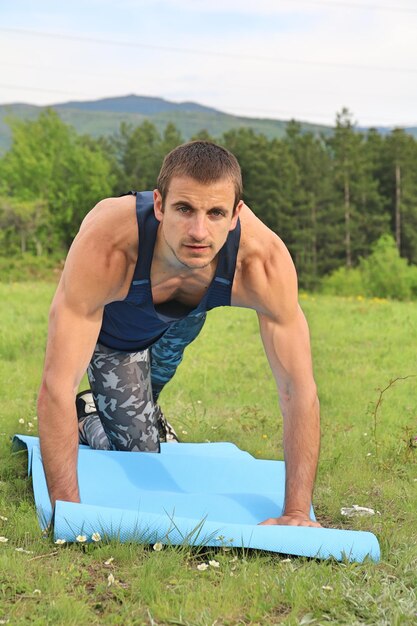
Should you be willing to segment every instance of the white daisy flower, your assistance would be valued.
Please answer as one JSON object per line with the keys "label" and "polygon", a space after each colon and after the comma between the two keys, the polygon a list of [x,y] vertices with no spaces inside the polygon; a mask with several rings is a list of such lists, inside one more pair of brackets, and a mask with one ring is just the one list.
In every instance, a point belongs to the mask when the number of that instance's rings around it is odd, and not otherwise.
{"label": "white daisy flower", "polygon": [[202,563],[198,565],[197,566],[197,570],[202,571],[204,571],[208,569],[209,565],[206,563]]}

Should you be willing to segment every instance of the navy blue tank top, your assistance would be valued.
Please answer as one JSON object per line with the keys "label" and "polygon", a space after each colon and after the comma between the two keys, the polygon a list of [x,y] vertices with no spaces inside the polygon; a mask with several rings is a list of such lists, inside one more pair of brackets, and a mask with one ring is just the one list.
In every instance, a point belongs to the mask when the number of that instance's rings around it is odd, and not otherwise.
{"label": "navy blue tank top", "polygon": [[197,307],[191,308],[173,301],[155,307],[152,297],[150,274],[156,237],[159,223],[154,214],[153,205],[153,192],[131,192],[136,198],[136,210],[139,234],[139,251],[132,281],[125,300],[110,303],[104,307],[104,314],[98,342],[114,350],[127,351],[137,351],[146,349],[161,337],[173,322],[188,316],[200,316],[213,308],[221,306],[230,306],[232,285],[234,276],[240,239],[240,225],[239,220],[235,229],[229,232],[226,242],[218,253],[218,262],[215,275],[208,289]]}

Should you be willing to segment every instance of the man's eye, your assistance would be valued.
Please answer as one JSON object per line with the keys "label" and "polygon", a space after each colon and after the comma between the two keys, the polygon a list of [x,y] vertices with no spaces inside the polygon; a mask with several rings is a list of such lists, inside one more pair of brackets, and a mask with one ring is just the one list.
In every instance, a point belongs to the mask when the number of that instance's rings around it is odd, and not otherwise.
{"label": "man's eye", "polygon": [[178,209],[179,212],[184,213],[188,213],[190,210],[190,208],[186,206],[179,206]]}
{"label": "man's eye", "polygon": [[220,217],[224,216],[224,213],[220,210],[214,210],[210,212],[211,215],[215,217]]}

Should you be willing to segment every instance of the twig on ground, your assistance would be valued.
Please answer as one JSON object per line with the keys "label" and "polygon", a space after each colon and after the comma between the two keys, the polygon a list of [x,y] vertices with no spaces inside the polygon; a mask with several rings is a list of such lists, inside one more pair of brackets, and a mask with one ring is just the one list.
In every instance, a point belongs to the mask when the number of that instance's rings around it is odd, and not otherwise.
{"label": "twig on ground", "polygon": [[383,394],[398,381],[402,381],[417,376],[415,375],[409,375],[402,377],[398,377],[394,379],[390,380],[389,384],[383,389],[378,389],[379,393],[379,396],[372,414],[373,416],[373,434],[375,445],[375,456],[378,457],[378,451],[377,428],[377,414],[383,400]]}

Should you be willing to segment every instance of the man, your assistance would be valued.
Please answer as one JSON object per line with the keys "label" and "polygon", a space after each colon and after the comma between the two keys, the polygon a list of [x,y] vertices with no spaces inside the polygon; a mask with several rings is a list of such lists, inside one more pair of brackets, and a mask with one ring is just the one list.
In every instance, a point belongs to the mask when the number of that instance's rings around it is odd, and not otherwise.
{"label": "man", "polygon": [[43,461],[51,500],[79,501],[76,469],[79,429],[75,406],[75,395],[82,377],[87,368],[96,408],[90,416],[86,407],[80,427],[82,437],[97,447],[136,451],[159,452],[160,431],[168,428],[157,403],[160,390],[173,375],[185,348],[199,333],[208,310],[217,306],[230,305],[254,309],[258,315],[261,336],[272,372],[276,380],[284,423],[284,452],[286,467],[285,511],[281,517],[264,520],[264,524],[317,525],[309,515],[319,451],[319,406],[312,371],[308,326],[298,304],[296,273],[288,251],[280,239],[263,224],[241,200],[242,186],[240,167],[234,156],[223,148],[209,142],[197,141],[179,146],[166,156],[154,191],[103,200],[85,218],[69,252],[62,277],[52,304],[44,373],[38,401],[39,428]]}

